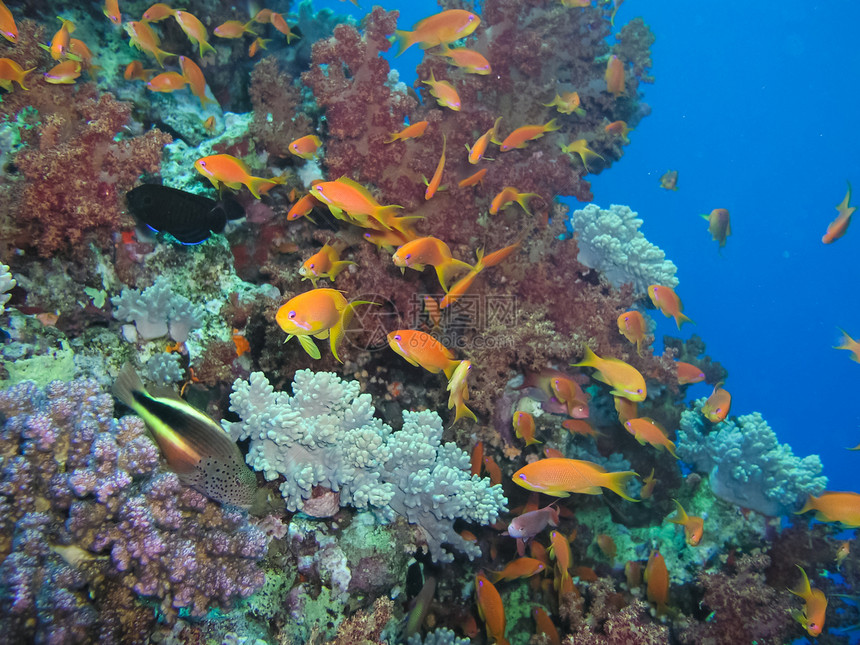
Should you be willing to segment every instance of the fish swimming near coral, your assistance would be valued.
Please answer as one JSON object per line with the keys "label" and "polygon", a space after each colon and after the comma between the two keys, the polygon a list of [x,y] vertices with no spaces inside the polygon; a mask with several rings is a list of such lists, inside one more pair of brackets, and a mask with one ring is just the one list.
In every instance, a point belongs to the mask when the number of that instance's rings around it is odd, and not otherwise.
{"label": "fish swimming near coral", "polygon": [[218,423],[183,400],[170,390],[150,395],[130,364],[125,364],[113,387],[114,396],[134,411],[145,421],[168,464],[183,483],[216,501],[244,508],[250,508],[257,488],[255,474],[247,465],[238,447]]}
{"label": "fish swimming near coral", "polygon": [[824,626],[826,610],[828,602],[827,598],[822,590],[811,587],[808,577],[805,571],[800,565],[796,565],[802,575],[801,583],[794,589],[790,589],[791,593],[800,597],[806,602],[802,611],[793,611],[792,615],[804,628],[810,636],[815,637],[819,636]]}
{"label": "fish swimming near coral", "polygon": [[571,459],[550,458],[531,462],[513,474],[513,482],[527,489],[558,497],[567,497],[572,493],[595,495],[602,494],[601,488],[607,488],[628,501],[639,501],[626,494],[625,490],[627,482],[638,475],[634,471],[608,472],[600,465],[587,461]]}
{"label": "fish swimming near coral", "polygon": [[185,245],[199,244],[209,238],[212,233],[219,233],[223,231],[227,221],[244,217],[244,208],[231,198],[216,201],[204,196],[156,184],[144,184],[126,193],[126,200],[130,211],[138,221],[156,232],[168,232]]}

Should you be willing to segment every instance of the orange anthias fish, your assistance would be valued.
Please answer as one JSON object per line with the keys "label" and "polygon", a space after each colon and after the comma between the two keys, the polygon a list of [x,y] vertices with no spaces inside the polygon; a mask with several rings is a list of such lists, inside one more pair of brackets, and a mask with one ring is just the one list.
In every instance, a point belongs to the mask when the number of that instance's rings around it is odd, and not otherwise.
{"label": "orange anthias fish", "polygon": [[647,292],[653,304],[667,317],[673,317],[679,330],[684,322],[694,323],[691,319],[682,313],[683,307],[680,299],[672,288],[659,285],[651,285],[647,287]]}
{"label": "orange anthias fish", "polygon": [[452,352],[432,336],[425,332],[414,330],[397,330],[389,333],[387,337],[390,348],[412,365],[422,367],[432,373],[444,372],[446,379],[451,379],[460,361],[455,359]]}
{"label": "orange anthias fish", "polygon": [[271,39],[266,39],[258,37],[252,43],[249,47],[248,52],[248,57],[251,58],[255,56],[261,49],[266,50],[267,46],[271,41]]}
{"label": "orange anthias fish", "polygon": [[560,373],[552,375],[549,380],[549,384],[551,392],[560,403],[564,404],[567,408],[568,415],[572,417],[576,420],[587,418],[589,414],[588,402],[590,398],[574,380]]}
{"label": "orange anthias fish", "polygon": [[237,20],[228,20],[217,27],[212,31],[217,37],[228,39],[236,39],[240,38],[246,33],[256,36],[258,36],[257,32],[251,29],[250,26],[254,20],[244,23]]}
{"label": "orange anthias fish", "polygon": [[544,563],[537,559],[529,557],[521,557],[514,560],[504,567],[503,571],[497,571],[490,572],[490,576],[494,584],[504,580],[514,580],[531,577],[539,573],[545,569]]}
{"label": "orange anthias fish", "polygon": [[428,125],[429,121],[420,121],[407,126],[398,132],[390,134],[388,139],[386,139],[385,143],[390,143],[396,141],[401,141],[421,137],[424,133]]}
{"label": "orange anthias fish", "polygon": [[621,137],[623,144],[629,144],[629,139],[627,135],[634,129],[628,126],[626,122],[622,120],[618,120],[608,124],[604,127],[604,131],[608,134],[612,134]]}
{"label": "orange anthias fish", "polygon": [[81,74],[81,64],[77,61],[70,59],[58,64],[44,74],[45,81],[51,84],[73,84]]}
{"label": "orange anthias fish", "polygon": [[632,418],[636,418],[638,415],[638,406],[636,402],[620,396],[613,396],[614,405],[618,418],[619,422],[623,423]]}
{"label": "orange anthias fish", "polygon": [[555,119],[553,119],[542,125],[527,125],[519,127],[512,132],[501,142],[494,140],[493,142],[499,144],[501,153],[507,151],[517,148],[524,148],[527,142],[541,138],[547,133],[559,130],[561,126],[557,124]]}
{"label": "orange anthias fish", "polygon": [[368,217],[372,218],[381,224],[386,229],[392,228],[391,221],[397,211],[403,207],[396,205],[383,206],[374,198],[368,189],[351,179],[345,176],[336,180],[317,183],[311,187],[310,192],[315,198],[326,205],[334,216],[340,219],[344,219],[344,213],[357,222],[362,226],[368,226]]}
{"label": "orange anthias fish", "polygon": [[136,48],[149,54],[154,57],[162,68],[164,67],[163,61],[167,57],[176,55],[159,49],[160,40],[150,26],[145,22],[140,22],[130,21],[125,24],[125,29],[130,38],[131,45]]}
{"label": "orange anthias fish", "polygon": [[527,214],[531,215],[528,205],[528,199],[541,196],[536,193],[520,193],[515,187],[507,186],[502,189],[493,199],[489,210],[489,214],[493,215],[497,214],[500,210],[515,202],[520,205]]}
{"label": "orange anthias fish", "polygon": [[0,0],[0,34],[11,43],[16,44],[18,37],[18,29],[11,11],[6,7],[4,3]]}
{"label": "orange anthias fish", "polygon": [[166,93],[172,92],[184,88],[187,83],[186,77],[179,73],[170,71],[158,74],[146,83],[147,88],[152,91]]}
{"label": "orange anthias fish", "polygon": [[329,338],[332,354],[338,362],[342,362],[337,353],[337,346],[354,314],[355,307],[362,304],[376,304],[368,301],[348,301],[339,290],[331,289],[317,288],[294,297],[280,307],[276,315],[276,322],[288,335],[287,342],[294,336],[298,338],[306,352],[315,359],[320,357],[320,351],[309,337],[314,336],[321,339]]}
{"label": "orange anthias fish", "polygon": [[155,70],[149,69],[144,69],[142,63],[138,60],[134,60],[126,66],[123,75],[124,79],[129,81],[134,80],[139,80],[148,81],[151,73]]}
{"label": "orange anthias fish", "polygon": [[701,408],[701,414],[712,423],[717,423],[722,421],[728,416],[731,405],[731,397],[730,393],[721,387],[723,383],[719,382],[714,388],[712,393]]}
{"label": "orange anthias fish", "polygon": [[555,559],[557,568],[562,580],[570,577],[570,568],[572,564],[572,557],[569,540],[560,532],[555,530],[550,533],[551,542],[548,553],[551,558]]}
{"label": "orange anthias fish", "polygon": [[542,443],[535,438],[535,424],[533,416],[529,413],[524,411],[518,411],[513,414],[512,423],[516,436],[525,440],[527,446]]}
{"label": "orange anthias fish", "polygon": [[578,363],[571,365],[575,367],[585,366],[595,368],[598,372],[595,378],[613,387],[611,394],[637,402],[645,400],[647,393],[645,382],[643,377],[635,368],[620,360],[612,358],[600,358],[590,348],[586,346],[584,359]]}
{"label": "orange anthias fish", "polygon": [[12,91],[12,82],[17,82],[22,89],[27,90],[30,88],[25,87],[23,83],[25,76],[35,69],[24,70],[18,63],[8,58],[0,58],[0,86],[7,91]]}
{"label": "orange anthias fish", "polygon": [[803,507],[794,514],[802,514],[812,510],[816,511],[816,519],[823,522],[838,522],[849,528],[860,527],[860,494],[849,492],[835,492],[825,491],[818,497],[810,495]]}
{"label": "orange anthias fish", "polygon": [[463,10],[446,10],[422,20],[415,24],[412,31],[396,30],[394,38],[399,47],[397,57],[416,42],[423,49],[451,43],[464,38],[474,32],[480,23],[479,16],[469,11]]}
{"label": "orange anthias fish", "polygon": [[625,92],[625,74],[624,65],[617,55],[612,55],[607,62],[607,67],[605,73],[605,79],[607,86],[607,91],[615,96],[616,98]]}
{"label": "orange anthias fish", "polygon": [[828,601],[823,591],[811,587],[809,580],[805,571],[800,565],[796,565],[802,574],[802,579],[797,588],[789,591],[803,599],[806,603],[803,611],[793,611],[792,615],[804,628],[810,636],[815,637],[820,635],[825,622],[825,617]]}
{"label": "orange anthias fish", "polygon": [[835,561],[838,570],[840,568],[843,561],[847,558],[850,553],[850,540],[844,540],[839,543],[839,547],[835,556]]}
{"label": "orange anthias fish", "polygon": [[653,467],[649,475],[643,479],[643,483],[642,487],[640,491],[640,498],[644,500],[650,498],[653,494],[654,489],[657,481],[654,475],[654,469]]}
{"label": "orange anthias fish", "polygon": [[250,345],[248,340],[244,335],[239,333],[239,330],[233,329],[232,339],[234,343],[236,349],[237,357],[240,357],[244,354],[250,351]]}
{"label": "orange anthias fish", "polygon": [[465,360],[459,362],[452,375],[446,388],[450,392],[448,404],[448,409],[455,408],[455,423],[460,419],[464,417],[470,418],[474,421],[477,421],[477,416],[465,405],[469,398],[467,379],[472,368],[471,361]]}
{"label": "orange anthias fish", "polygon": [[535,622],[537,634],[544,634],[547,638],[550,645],[561,645],[561,638],[557,629],[553,622],[544,609],[538,606],[534,606],[532,610],[532,616]]}
{"label": "orange anthias fish", "polygon": [[703,214],[701,217],[705,219],[709,222],[708,230],[714,240],[718,242],[720,248],[725,246],[727,238],[731,233],[730,215],[728,209],[713,209],[711,213],[707,215]]}
{"label": "orange anthias fish", "polygon": [[425,182],[427,185],[425,192],[425,200],[431,199],[435,194],[437,190],[441,190],[440,186],[446,159],[446,135],[443,134],[443,147],[440,158],[433,176],[428,183],[425,177]]}
{"label": "orange anthias fish", "polygon": [[478,441],[472,450],[470,457],[470,475],[480,475],[483,462],[484,453],[483,448],[483,441]]}
{"label": "orange anthias fish", "polygon": [[492,69],[489,62],[483,55],[476,51],[465,48],[457,48],[453,49],[446,47],[436,54],[447,58],[457,67],[461,68],[466,72],[481,75],[487,75],[491,73]]}
{"label": "orange anthias fish", "polygon": [[667,518],[669,522],[684,526],[685,538],[686,543],[691,546],[698,546],[701,542],[703,535],[704,525],[704,521],[702,517],[694,516],[688,516],[683,507],[677,500],[673,500],[676,506],[676,513],[674,517]]}
{"label": "orange anthias fish", "polygon": [[647,417],[641,417],[627,420],[624,425],[628,432],[642,445],[649,444],[661,450],[665,448],[674,458],[679,459],[675,453],[675,444],[669,439],[665,430],[655,421]]}
{"label": "orange anthias fish", "polygon": [[611,561],[616,557],[617,551],[617,545],[611,536],[607,534],[600,534],[595,538],[598,546],[605,556]]}
{"label": "orange anthias fish", "polygon": [[637,350],[637,354],[641,357],[641,345],[646,336],[647,330],[647,326],[641,312],[634,310],[620,314],[617,320],[619,332],[630,342],[636,344]]}
{"label": "orange anthias fish", "polygon": [[482,135],[478,139],[472,147],[466,146],[468,153],[468,160],[470,164],[477,164],[483,158],[489,144],[496,136],[497,129],[502,117],[498,117],[495,121],[493,126]]}
{"label": "orange anthias fish", "polygon": [[60,60],[64,58],[69,54],[70,34],[75,31],[75,25],[70,21],[58,16],[58,18],[62,23],[60,28],[53,37],[50,45],[39,45],[44,49],[49,52],[54,60]]}
{"label": "orange anthias fish", "polygon": [[319,137],[315,135],[307,135],[291,142],[288,147],[290,153],[305,160],[312,159],[321,145],[321,141]]}
{"label": "orange anthias fish", "polygon": [[840,329],[843,335],[842,344],[833,348],[836,349],[851,351],[853,355],[851,359],[857,362],[860,362],[860,343],[848,335],[845,331]]}
{"label": "orange anthias fish", "polygon": [[583,138],[572,142],[570,144],[561,146],[562,152],[569,154],[577,154],[579,157],[586,171],[591,172],[588,165],[589,160],[597,158],[605,162],[605,160],[602,156],[587,147],[587,140]]}
{"label": "orange anthias fish", "polygon": [[513,481],[524,488],[558,497],[568,497],[570,493],[575,493],[595,495],[602,494],[602,488],[607,488],[628,501],[638,501],[625,493],[625,486],[630,479],[638,475],[632,471],[608,472],[601,465],[581,460],[550,458],[536,461],[521,468],[513,476]]}
{"label": "orange anthias fish", "polygon": [[495,461],[490,455],[485,455],[483,458],[483,466],[490,478],[492,485],[500,484],[502,479],[501,469]]}
{"label": "orange anthias fish", "polygon": [[469,264],[453,258],[450,249],[446,243],[434,237],[421,237],[407,243],[399,248],[392,257],[394,264],[403,270],[407,267],[418,271],[423,271],[426,265],[434,266],[440,283],[444,291],[448,292],[447,281],[456,271],[465,270],[470,271],[474,268]]}
{"label": "orange anthias fish", "polygon": [[103,11],[104,15],[109,18],[112,23],[117,26],[121,25],[122,17],[118,5],[118,0],[105,0],[105,3]]}
{"label": "orange anthias fish", "polygon": [[851,217],[856,209],[856,207],[849,206],[852,190],[849,181],[847,192],[843,201],[835,207],[838,212],[838,216],[833,222],[829,224],[826,232],[822,239],[823,244],[829,244],[840,238],[845,234],[850,223]]}
{"label": "orange anthias fish", "polygon": [[579,116],[584,116],[586,112],[580,106],[580,98],[577,91],[557,95],[551,102],[546,104],[541,104],[547,107],[555,107],[559,113],[566,114],[576,113]]}
{"label": "orange anthias fish", "polygon": [[217,190],[221,184],[238,191],[241,185],[245,185],[256,199],[261,199],[261,193],[266,192],[276,185],[282,184],[286,181],[284,177],[264,178],[252,176],[246,164],[239,159],[227,154],[218,154],[199,158],[194,164],[195,169],[207,178]]}
{"label": "orange anthias fish", "polygon": [[217,101],[210,99],[206,96],[206,88],[207,86],[205,78],[200,67],[189,58],[184,56],[180,56],[179,61],[183,76],[187,81],[193,94],[200,100],[201,107],[205,109],[208,102],[218,106]]}
{"label": "orange anthias fish", "polygon": [[208,34],[206,29],[202,22],[195,16],[187,11],[177,10],[174,14],[174,18],[193,45],[198,45],[199,49],[199,54],[201,58],[209,51],[216,52],[215,48],[208,42]]}
{"label": "orange anthias fish", "polygon": [[488,170],[487,168],[482,168],[476,172],[468,177],[458,182],[458,186],[462,188],[472,186],[483,182],[483,177],[487,174]]}
{"label": "orange anthias fish", "polygon": [[701,369],[694,365],[680,361],[675,362],[677,369],[679,385],[695,384],[704,381],[706,377],[705,376]]}
{"label": "orange anthias fish", "polygon": [[477,605],[480,617],[484,621],[488,639],[492,639],[496,645],[510,645],[505,637],[506,619],[504,609],[500,595],[488,578],[482,573],[478,573],[475,578],[475,588]]}
{"label": "orange anthias fish", "polygon": [[482,249],[477,250],[477,263],[466,275],[455,283],[446,294],[439,304],[440,309],[446,308],[454,303],[467,292],[477,277],[484,269],[495,266],[503,261],[519,248],[521,243],[517,242],[485,256]]}
{"label": "orange anthias fish", "polygon": [[644,572],[644,577],[647,584],[646,589],[646,595],[648,600],[656,604],[658,613],[665,611],[668,600],[669,584],[669,577],[665,562],[661,554],[657,550],[653,550],[650,556]]}
{"label": "orange anthias fish", "polygon": [[303,280],[311,280],[313,286],[316,287],[318,279],[325,278],[333,282],[337,275],[347,267],[357,263],[350,261],[341,261],[339,256],[340,250],[326,243],[320,250],[305,261],[298,271]]}
{"label": "orange anthias fish", "polygon": [[660,186],[665,189],[669,190],[678,191],[677,181],[678,182],[678,170],[670,170],[665,173],[660,179]]}
{"label": "orange anthias fish", "polygon": [[311,194],[307,194],[296,201],[290,209],[287,215],[287,221],[293,221],[301,217],[308,215],[317,206],[322,204]]}
{"label": "orange anthias fish", "polygon": [[436,80],[433,72],[431,69],[431,77],[429,81],[422,81],[423,84],[427,84],[430,88],[430,94],[435,98],[440,106],[448,108],[455,111],[460,111],[461,107],[461,101],[458,93],[451,83],[446,80]]}
{"label": "orange anthias fish", "polygon": [[[597,437],[603,435],[596,430],[586,421],[582,419],[573,419],[567,419],[562,422],[562,426],[571,433],[586,436]],[[551,456],[548,453],[547,456]]]}
{"label": "orange anthias fish", "polygon": [[273,26],[281,33],[286,36],[287,44],[291,44],[292,39],[300,38],[296,34],[292,32],[288,24],[282,14],[273,12],[270,21]]}
{"label": "orange anthias fish", "polygon": [[158,22],[173,16],[175,13],[174,9],[164,3],[155,3],[146,10],[142,15],[142,19],[148,22]]}

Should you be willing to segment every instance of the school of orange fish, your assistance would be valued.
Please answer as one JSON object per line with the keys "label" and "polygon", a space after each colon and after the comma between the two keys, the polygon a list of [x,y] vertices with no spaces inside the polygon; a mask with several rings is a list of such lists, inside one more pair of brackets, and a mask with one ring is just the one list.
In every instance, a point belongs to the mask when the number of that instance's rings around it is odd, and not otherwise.
{"label": "school of orange fish", "polygon": [[[444,240],[420,236],[415,229],[421,218],[400,214],[401,206],[380,204],[366,187],[345,176],[331,181],[314,181],[307,194],[296,199],[286,218],[291,221],[310,214],[314,208],[327,208],[335,218],[365,230],[364,239],[392,253],[392,262],[403,271],[433,267],[445,296],[438,301],[426,297],[428,317],[438,325],[440,312],[465,294],[479,274],[516,253],[519,241],[486,255],[479,249],[474,265],[454,257]],[[506,534],[516,539],[519,556],[501,571],[475,576],[475,599],[489,639],[504,645],[506,624],[503,603],[495,584],[552,571],[559,595],[575,591],[571,570],[586,578],[587,570],[573,567],[569,541],[574,537],[552,530],[548,551],[534,537],[559,523],[557,501],[542,509],[531,504],[509,523]],[[276,323],[314,358],[321,357],[313,338],[328,339],[333,356],[339,361],[338,345],[357,307],[377,303],[348,300],[340,290],[316,286],[321,278],[332,282],[351,262],[339,259],[344,247],[332,242],[304,261],[299,272],[314,288],[290,299],[277,312]],[[123,21],[117,0],[105,0],[104,16],[127,32],[132,46],[149,56],[163,69],[166,59],[178,57],[179,71],[154,72],[135,59],[124,71],[125,80],[141,80],[151,92],[174,92],[188,87],[204,106],[215,101],[206,96],[206,81],[200,67],[189,58],[162,51],[154,23],[173,18],[202,56],[214,50],[203,22],[190,13],[157,2],[136,21]],[[513,482],[526,489],[563,499],[572,493],[596,495],[606,488],[632,503],[651,496],[655,483],[653,470],[643,481],[639,500],[627,495],[626,482],[639,475],[633,471],[609,472],[596,463],[565,458],[559,451],[546,446],[544,458],[528,464],[513,474]],[[646,398],[645,378],[632,366],[613,357],[599,357],[587,348],[584,358],[571,366],[593,368],[595,379],[611,387],[620,424],[640,443],[677,456],[668,432],[651,418],[637,416],[637,404]],[[399,54],[417,43],[470,74],[491,74],[491,64],[480,52],[450,45],[471,35],[480,24],[480,16],[468,10],[446,10],[418,22],[411,31],[396,31]],[[445,376],[456,421],[477,416],[468,408],[470,361],[456,359],[453,353],[428,332],[401,328],[388,334],[389,347],[411,364]],[[47,83],[73,84],[84,69],[93,76],[99,69],[87,44],[71,36],[76,25],[60,17],[61,26],[48,44],[41,45],[58,64],[44,74]],[[247,188],[256,199],[285,182],[284,177],[256,178],[242,161],[225,153],[198,158],[193,167],[218,190]],[[538,377],[538,386],[568,409],[563,426],[573,434],[599,435],[587,421],[589,397],[570,374],[548,369]],[[494,144],[500,153],[523,146],[557,129],[556,121],[519,127],[500,140],[499,119],[466,150],[469,164],[480,164]],[[264,8],[246,23],[230,20],[214,29],[215,36],[226,39],[253,38],[247,53],[252,57],[269,43],[251,26],[270,24],[290,42],[296,36],[282,15]],[[814,510],[819,520],[860,528],[860,494],[827,492],[809,499],[798,513]],[[805,601],[805,608],[795,616],[812,637],[822,633],[828,599],[810,584],[807,574],[799,565],[801,582],[793,592]],[[644,570],[647,599],[663,612],[668,604],[669,576],[661,554],[654,550]],[[689,321],[678,295],[668,286],[650,285],[646,291],[653,305],[680,326]],[[618,330],[640,353],[648,328],[641,312],[632,309],[618,316]],[[688,514],[676,499],[674,515],[666,519],[683,527],[687,545],[697,547],[706,536],[705,520]],[[711,424],[720,423],[730,414],[731,394],[718,383],[700,411]],[[829,245],[846,233],[853,211],[850,186],[821,242]],[[540,196],[507,186],[494,197],[488,212],[492,215],[515,203],[529,214],[529,201]],[[462,106],[456,88],[432,75],[423,82],[441,107],[457,111]],[[9,58],[0,58],[0,87],[11,92],[15,82],[24,90],[28,71]],[[722,248],[731,232],[728,209],[716,208],[706,216],[709,232]],[[533,415],[518,409],[511,420],[516,437],[531,445],[539,443]],[[289,152],[308,161],[320,155],[324,143],[314,134],[290,142]],[[617,97],[624,92],[624,66],[614,54],[608,61],[605,76],[607,91]],[[495,484],[501,480],[501,471],[479,442],[472,453],[472,474],[486,470]],[[577,92],[558,95],[545,105],[563,114],[582,113]],[[423,120],[391,133],[386,143],[394,145],[424,135],[429,122]],[[0,34],[12,43],[18,39],[14,16],[0,0]],[[448,152],[444,139],[441,156],[424,194],[427,201],[439,190]],[[699,367],[677,361],[678,384],[698,383],[706,379]],[[536,627],[554,643],[561,643],[558,631],[543,609],[534,612]],[[578,155],[585,167],[598,156],[582,139],[563,146],[563,151]],[[860,344],[845,333],[840,349],[849,350],[860,363]],[[668,171],[659,182],[664,189],[678,190],[678,171]],[[614,558],[615,545],[610,535],[596,537],[602,552]],[[631,587],[639,584],[639,563],[631,562],[625,567]],[[488,170],[486,166],[458,183],[462,187],[479,183]],[[631,130],[620,120],[605,127],[625,139]],[[568,7],[588,7],[590,0],[561,0]],[[237,351],[247,351],[247,340],[238,335]],[[849,546],[845,541],[837,559],[847,557]]]}

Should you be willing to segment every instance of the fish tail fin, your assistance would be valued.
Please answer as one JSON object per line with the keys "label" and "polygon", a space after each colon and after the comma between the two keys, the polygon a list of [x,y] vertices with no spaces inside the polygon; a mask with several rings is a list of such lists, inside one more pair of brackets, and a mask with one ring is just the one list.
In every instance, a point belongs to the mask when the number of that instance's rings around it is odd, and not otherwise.
{"label": "fish tail fin", "polygon": [[127,362],[122,368],[113,386],[112,391],[113,395],[126,406],[133,409],[135,404],[134,397],[135,392],[147,392],[139,376],[131,364]]}
{"label": "fish tail fin", "polygon": [[811,586],[807,575],[805,571],[801,566],[796,564],[796,566],[800,571],[802,575],[802,578],[798,585],[795,589],[789,589],[790,592],[800,597],[805,599],[810,597],[812,593]]}
{"label": "fish tail fin", "polygon": [[[477,271],[479,265],[482,269],[492,267],[497,265],[506,259],[515,251],[520,247],[521,243],[519,241],[513,244],[480,258],[475,267]],[[537,195],[534,193],[530,193],[527,195]]]}
{"label": "fish tail fin", "polygon": [[[217,54],[217,50],[207,41],[203,40],[198,41],[199,49],[199,54],[202,60],[206,52],[210,51]],[[265,49],[265,46],[262,47]]]}
{"label": "fish tail fin", "polygon": [[680,459],[679,458],[675,451],[675,443],[670,440],[667,440],[666,447],[667,451],[676,459]]}
{"label": "fish tail fin", "polygon": [[338,261],[333,263],[329,273],[330,280],[334,280],[336,276],[350,265],[357,265],[357,263],[352,261]]}
{"label": "fish tail fin", "polygon": [[439,303],[440,310],[444,309],[453,304],[468,290],[480,271],[473,268],[469,273],[454,284],[445,296]]}
{"label": "fish tail fin", "polygon": [[543,126],[544,132],[550,132],[559,130],[562,127],[557,123],[555,118],[553,118]]}
{"label": "fish tail fin", "polygon": [[477,423],[477,418],[473,411],[468,408],[463,398],[457,397],[454,402],[455,412],[455,418],[454,423],[455,423],[464,417],[470,418]]}
{"label": "fish tail fin", "polygon": [[585,351],[583,359],[577,363],[572,364],[570,365],[576,367],[585,366],[590,367],[594,367],[598,364],[599,358],[588,346],[585,346]]}
{"label": "fish tail fin", "polygon": [[153,54],[161,68],[164,68],[164,59],[168,57],[178,56],[177,55],[160,49],[161,48],[155,47],[153,53]]}
{"label": "fish tail fin", "polygon": [[680,312],[673,316],[675,320],[677,326],[679,330],[683,324],[689,322],[687,323],[695,324],[694,321],[684,314]]}
{"label": "fish tail fin", "polygon": [[402,30],[396,30],[392,38],[392,42],[397,44],[398,50],[395,56],[396,57],[400,56],[403,52],[414,44],[415,44],[414,36],[414,32]]}
{"label": "fish tail fin", "polygon": [[628,481],[635,477],[639,477],[637,473],[633,471],[624,471],[620,472],[605,473],[605,482],[602,486],[613,491],[625,500],[635,502],[642,501],[631,497],[626,493],[625,488]]}
{"label": "fish tail fin", "polygon": [[332,354],[338,362],[343,363],[337,352],[337,347],[354,315],[356,306],[365,304],[378,305],[379,303],[368,301],[354,301],[348,303],[344,309],[338,321],[332,328],[330,332],[330,345]]}
{"label": "fish tail fin", "polygon": [[535,197],[540,197],[539,193],[524,193],[519,195],[515,200],[530,217],[532,214],[528,207],[528,199]]}
{"label": "fish tail fin", "polygon": [[459,271],[466,270],[471,272],[474,268],[470,265],[462,261],[451,258],[451,259],[442,263],[435,267],[440,284],[445,292],[447,293],[449,290],[447,286],[448,280],[454,274]]}
{"label": "fish tail fin", "polygon": [[801,509],[794,512],[794,514],[803,514],[811,510],[817,510],[813,503],[814,497],[811,495],[807,497],[807,498],[804,504]]}
{"label": "fish tail fin", "polygon": [[452,379],[453,374],[462,361],[456,360],[452,360],[447,367],[443,368],[443,372],[446,378],[450,383],[451,377]]}
{"label": "fish tail fin", "polygon": [[676,507],[676,513],[675,517],[667,518],[669,522],[681,525],[683,525],[689,520],[689,516],[687,514],[685,510],[678,500],[672,499]]}
{"label": "fish tail fin", "polygon": [[390,230],[391,228],[390,220],[395,217],[396,213],[404,207],[398,205],[389,205],[385,206],[381,206],[375,209],[371,215],[374,219],[380,223],[385,229]]}

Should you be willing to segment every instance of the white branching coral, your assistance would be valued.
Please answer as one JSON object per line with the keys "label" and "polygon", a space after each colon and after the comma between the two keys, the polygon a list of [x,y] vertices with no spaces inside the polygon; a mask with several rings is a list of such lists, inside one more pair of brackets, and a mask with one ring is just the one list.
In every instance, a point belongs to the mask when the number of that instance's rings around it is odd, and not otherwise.
{"label": "white branching coral", "polygon": [[452,526],[457,518],[481,524],[493,523],[507,506],[501,485],[491,485],[488,479],[471,475],[469,455],[452,443],[441,444],[442,421],[436,412],[404,412],[404,427],[396,432],[375,416],[370,394],[361,394],[358,382],[341,380],[335,373],[296,371],[292,396],[275,390],[261,372],[254,372],[248,380],[236,379],[230,407],[242,420],[223,425],[235,440],[251,438],[247,462],[269,480],[284,476],[280,489],[289,510],[301,510],[317,486],[340,492],[340,504],[371,509],[382,522],[389,522],[398,514],[421,529],[434,560],[445,562],[453,557],[442,545],[450,545],[472,557],[481,553],[478,547],[460,537]]}
{"label": "white branching coral", "polygon": [[679,283],[675,275],[677,268],[671,261],[667,260],[664,252],[658,247],[649,242],[639,230],[643,222],[629,207],[622,205],[611,205],[609,210],[600,209],[596,204],[588,204],[585,208],[574,211],[571,217],[571,225],[576,233],[579,251],[577,260],[590,268],[600,270],[615,287],[631,282],[637,295],[646,295],[648,285],[657,284],[674,288]]}

